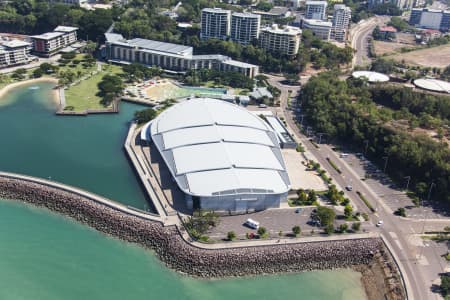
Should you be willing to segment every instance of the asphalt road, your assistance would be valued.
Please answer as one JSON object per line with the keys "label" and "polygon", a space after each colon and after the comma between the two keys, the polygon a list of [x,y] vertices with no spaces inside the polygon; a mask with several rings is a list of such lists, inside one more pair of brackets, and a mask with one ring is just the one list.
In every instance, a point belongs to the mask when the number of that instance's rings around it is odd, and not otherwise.
{"label": "asphalt road", "polygon": [[[399,265],[405,281],[409,299],[439,299],[439,295],[431,291],[433,281],[437,278],[438,274],[445,271],[446,266],[438,256],[436,260],[436,253],[433,249],[418,245],[413,245],[409,239],[420,233],[421,224],[424,229],[424,222],[397,217],[391,213],[390,209],[386,209],[383,200],[376,195],[345,162],[340,164],[342,173],[340,174],[332,167],[326,159],[327,156],[336,161],[340,160],[338,154],[328,145],[321,144],[318,150],[298,129],[293,118],[293,112],[287,109],[287,90],[299,91],[299,87],[286,86],[281,83],[282,77],[267,75],[270,84],[277,87],[281,90],[281,112],[287,122],[289,128],[321,165],[333,179],[335,184],[342,189],[350,183],[353,187],[353,192],[345,192],[349,198],[357,207],[360,212],[367,212],[374,227],[379,220],[383,220],[384,224],[379,229],[395,259]],[[373,214],[355,192],[360,191],[373,206],[379,209]],[[450,224],[448,219],[432,223],[433,227],[440,228]],[[419,245],[423,241],[419,238]]]}
{"label": "asphalt road", "polygon": [[363,20],[351,29],[351,44],[352,48],[356,50],[353,61],[352,63],[353,67],[357,65],[365,65],[370,62],[370,58],[368,56],[368,39],[377,25],[380,26],[385,23],[389,21],[389,17],[380,16],[376,16],[366,20]]}

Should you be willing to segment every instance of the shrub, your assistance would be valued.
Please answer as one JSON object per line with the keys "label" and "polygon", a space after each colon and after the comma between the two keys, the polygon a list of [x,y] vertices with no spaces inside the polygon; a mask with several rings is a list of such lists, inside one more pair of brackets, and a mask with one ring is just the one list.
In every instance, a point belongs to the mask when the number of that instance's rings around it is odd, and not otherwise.
{"label": "shrub", "polygon": [[360,222],[354,222],[352,225],[352,230],[356,232],[360,230],[361,224]]}
{"label": "shrub", "polygon": [[298,236],[301,232],[301,230],[300,226],[297,225],[293,227],[292,230],[295,236]]}
{"label": "shrub", "polygon": [[232,240],[236,239],[236,233],[233,231],[229,231],[227,234],[227,239],[231,241],[234,241]]}

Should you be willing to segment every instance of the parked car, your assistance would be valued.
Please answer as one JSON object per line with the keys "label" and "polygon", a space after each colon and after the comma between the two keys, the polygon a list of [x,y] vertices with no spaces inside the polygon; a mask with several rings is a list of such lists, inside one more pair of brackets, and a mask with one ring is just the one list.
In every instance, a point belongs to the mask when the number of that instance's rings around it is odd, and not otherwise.
{"label": "parked car", "polygon": [[384,222],[381,220],[379,220],[376,225],[378,227],[382,226]]}
{"label": "parked car", "polygon": [[247,219],[245,223],[244,224],[244,225],[249,227],[253,229],[258,229],[260,225],[260,223],[259,222],[249,218],[250,219]]}
{"label": "parked car", "polygon": [[352,191],[352,186],[351,185],[347,185],[346,188],[348,191]]}
{"label": "parked car", "polygon": [[301,208],[297,208],[295,211],[295,213],[300,213],[301,212]]}

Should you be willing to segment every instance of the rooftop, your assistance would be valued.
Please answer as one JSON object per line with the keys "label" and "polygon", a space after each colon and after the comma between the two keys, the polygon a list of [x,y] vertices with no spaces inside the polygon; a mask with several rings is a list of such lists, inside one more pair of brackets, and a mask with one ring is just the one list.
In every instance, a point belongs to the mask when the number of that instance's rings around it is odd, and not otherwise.
{"label": "rooftop", "polygon": [[186,193],[194,195],[205,196],[224,194],[236,194],[241,191],[259,193],[284,193],[289,190],[290,185],[275,134],[272,128],[261,119],[241,107],[224,101],[207,98],[195,98],[175,105],[163,112],[151,122],[150,129],[151,137],[180,188]]}
{"label": "rooftop", "polygon": [[0,45],[9,48],[15,48],[31,46],[31,43],[20,40],[15,40],[1,41],[0,39]]}
{"label": "rooftop", "polygon": [[219,8],[205,8],[201,11],[213,13],[231,13],[231,11],[229,10],[227,10]]}
{"label": "rooftop", "polygon": [[251,13],[244,13],[234,12],[232,15],[232,16],[249,18],[260,18],[260,15]]}
{"label": "rooftop", "polygon": [[78,30],[78,28],[77,27],[63,26],[59,26],[54,29],[55,32],[72,32]]}
{"label": "rooftop", "polygon": [[327,21],[325,21],[314,19],[305,19],[302,21],[306,24],[313,26],[330,27],[332,27],[332,23]]}
{"label": "rooftop", "polygon": [[138,38],[133,39],[126,42],[131,46],[139,47],[141,48],[156,51],[175,54],[179,55],[183,55],[192,54],[192,47],[176,44],[157,41]]}
{"label": "rooftop", "polygon": [[382,26],[384,27],[380,27],[380,31],[383,32],[387,32],[396,33],[397,31],[397,29],[391,26]]}
{"label": "rooftop", "polygon": [[273,26],[267,26],[261,29],[261,31],[272,32],[270,33],[280,34],[297,35],[302,33],[302,31],[300,28],[291,26],[285,26],[282,28],[278,27],[278,25],[276,24],[271,25]]}
{"label": "rooftop", "polygon": [[64,35],[64,32],[48,32],[40,35],[37,35],[31,36],[32,38],[46,40],[50,40],[60,36]]}
{"label": "rooftop", "polygon": [[363,77],[367,78],[368,82],[385,82],[389,81],[389,76],[386,75],[381,73],[370,71],[356,71],[352,73],[352,75],[354,78],[358,78]]}

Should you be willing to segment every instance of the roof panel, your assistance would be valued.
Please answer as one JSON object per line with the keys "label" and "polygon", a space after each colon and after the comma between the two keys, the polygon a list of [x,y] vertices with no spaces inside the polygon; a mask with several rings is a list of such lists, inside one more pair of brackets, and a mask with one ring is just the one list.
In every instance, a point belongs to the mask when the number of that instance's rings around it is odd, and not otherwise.
{"label": "roof panel", "polygon": [[225,151],[221,143],[211,143],[209,144],[195,145],[172,149],[177,175],[193,172],[216,169],[230,168],[231,164]]}
{"label": "roof panel", "polygon": [[283,170],[283,168],[270,147],[255,144],[235,143],[224,143],[225,148],[232,163],[236,168],[259,168],[264,169]]}

